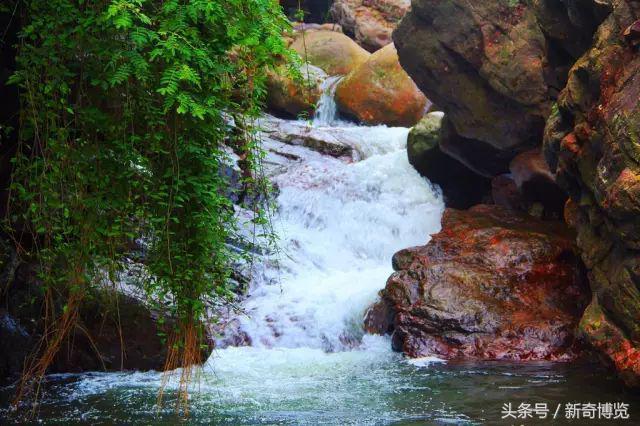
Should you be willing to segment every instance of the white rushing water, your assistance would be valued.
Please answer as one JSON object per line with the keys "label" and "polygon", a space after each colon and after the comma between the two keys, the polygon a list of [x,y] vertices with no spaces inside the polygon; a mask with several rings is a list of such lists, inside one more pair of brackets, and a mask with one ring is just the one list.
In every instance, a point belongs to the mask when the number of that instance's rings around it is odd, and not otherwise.
{"label": "white rushing water", "polygon": [[430,234],[438,231],[443,205],[438,193],[407,161],[406,144],[409,129],[380,126],[356,126],[338,120],[333,96],[340,77],[331,77],[325,83],[323,96],[313,123],[297,122],[282,123],[271,117],[286,133],[310,135],[329,140],[329,136],[354,149],[356,161],[351,158],[336,158],[303,148],[284,144],[269,137],[264,138],[265,148],[271,152],[266,166],[274,171],[272,179],[279,189],[274,225],[280,241],[279,267],[267,267],[255,278],[244,306],[246,314],[238,318],[240,327],[254,347],[273,348],[308,348],[336,351],[357,347],[362,337],[363,317],[391,273],[391,257],[398,250],[415,245],[426,244]]}
{"label": "white rushing water", "polygon": [[[271,412],[267,419],[289,419],[288,412],[299,410],[307,413],[309,424],[320,420],[317,414],[342,409],[347,417],[364,418],[369,414],[379,420],[396,408],[384,405],[393,403],[400,382],[396,371],[403,360],[392,352],[389,338],[364,335],[362,324],[367,309],[376,299],[391,272],[391,257],[399,249],[427,243],[430,234],[439,230],[443,204],[439,193],[409,165],[406,152],[407,128],[357,126],[337,120],[332,94],[338,78],[326,84],[327,95],[322,99],[319,112],[313,124],[297,121],[284,121],[269,117],[264,121],[288,134],[313,135],[353,148],[353,155],[337,158],[311,150],[273,134],[264,136],[264,147],[268,152],[265,168],[279,190],[274,226],[279,238],[278,263],[268,258],[254,275],[247,298],[243,303],[244,314],[236,317],[234,330],[248,336],[251,346],[218,348],[208,360],[196,405],[213,406],[218,413],[228,410],[232,419],[260,423],[260,413]],[[77,391],[83,395],[105,393],[105,389],[137,387],[154,388],[161,380],[158,373],[137,373],[133,375],[94,375],[82,380]],[[294,415],[294,423],[305,423],[304,419]],[[322,421],[331,423],[331,415]],[[350,412],[355,407],[364,412]]]}
{"label": "white rushing water", "polygon": [[430,234],[438,230],[442,204],[432,188],[408,163],[405,147],[408,129],[379,127],[352,127],[341,129],[343,141],[355,147],[365,158],[356,163],[307,151],[303,160],[289,163],[285,172],[273,178],[280,191],[275,226],[281,245],[280,268],[267,270],[263,279],[254,282],[249,296],[244,305],[247,315],[240,317],[241,328],[249,337],[254,347],[319,348],[332,351],[352,347],[361,337],[363,316],[392,271],[390,259],[397,250],[426,242]]}
{"label": "white rushing water", "polygon": [[321,85],[322,94],[317,106],[313,121],[313,125],[317,127],[324,126],[331,126],[336,124],[337,120],[337,106],[335,100],[335,93],[338,85],[345,76],[330,76]]}
{"label": "white rushing water", "polygon": [[[173,404],[157,405],[157,394],[163,383],[162,372],[88,373],[77,376],[61,375],[39,407],[46,423],[65,424],[289,424],[296,425],[463,424],[496,423],[504,401],[545,401],[555,393],[557,401],[567,397],[566,373],[545,365],[498,367],[439,364],[432,358],[408,360],[393,352],[387,337],[366,335],[362,330],[362,318],[391,272],[391,255],[400,248],[427,243],[430,234],[438,231],[443,205],[439,194],[407,162],[406,145],[408,129],[358,126],[338,120],[332,95],[337,79],[326,83],[326,92],[313,123],[265,118],[264,148],[268,151],[265,169],[279,189],[274,224],[280,238],[280,253],[277,263],[266,257],[258,268],[243,306],[245,313],[234,318],[230,334],[244,333],[252,345],[214,350],[190,395],[191,415],[187,420],[177,417]],[[579,370],[574,386],[585,400],[601,399],[603,387],[595,384],[587,397],[583,370]],[[178,374],[169,379],[165,395],[174,401]],[[343,153],[339,159],[304,147],[308,145],[323,152]],[[326,147],[351,148],[351,154]]]}

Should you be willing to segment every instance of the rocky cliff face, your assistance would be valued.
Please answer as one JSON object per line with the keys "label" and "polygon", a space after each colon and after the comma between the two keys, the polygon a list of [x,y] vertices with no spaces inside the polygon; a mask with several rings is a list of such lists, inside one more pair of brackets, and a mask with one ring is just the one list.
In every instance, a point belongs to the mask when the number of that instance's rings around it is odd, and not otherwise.
{"label": "rocky cliff face", "polygon": [[517,1],[496,0],[485,2],[414,0],[411,11],[403,20],[394,34],[394,39],[402,65],[429,99],[446,113],[440,143],[440,149],[480,175],[490,178],[509,171],[509,163],[518,153],[540,146],[546,119],[559,92],[565,85],[568,69],[588,47],[591,36],[606,15],[607,7],[600,1],[536,1],[528,3]]}
{"label": "rocky cliff face", "polygon": [[[566,220],[577,229],[577,244],[588,270],[593,299],[580,322],[580,334],[609,361],[613,363],[629,385],[640,386],[640,120],[640,2],[625,0],[534,0],[529,2],[500,0],[473,2],[458,0],[413,0],[412,9],[402,21],[393,37],[402,65],[426,96],[446,113],[439,139],[439,150],[492,182],[494,200],[506,204],[521,205],[523,182],[518,179],[536,169],[537,182],[552,185],[554,179],[571,198],[564,212]],[[544,138],[544,155],[551,170],[543,171],[537,157]],[[553,205],[558,205],[562,195],[554,194]]]}
{"label": "rocky cliff face", "polygon": [[637,47],[640,31],[640,2],[615,1],[611,13],[597,31],[593,45],[576,63],[570,71],[567,85],[560,95],[558,105],[548,121],[545,136],[545,149],[548,161],[555,170],[559,180],[571,195],[574,223],[578,231],[578,243],[582,251],[584,260],[590,271],[589,279],[595,296],[581,323],[581,333],[615,365],[629,385],[640,386],[640,102],[640,55]]}

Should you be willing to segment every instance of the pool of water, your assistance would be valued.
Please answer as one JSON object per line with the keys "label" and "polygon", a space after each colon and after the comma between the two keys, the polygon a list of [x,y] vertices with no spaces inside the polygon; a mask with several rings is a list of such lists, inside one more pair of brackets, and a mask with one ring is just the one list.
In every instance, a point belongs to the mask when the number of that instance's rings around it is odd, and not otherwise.
{"label": "pool of water", "polygon": [[[546,404],[551,416],[557,411],[555,423],[563,423],[566,403],[630,403],[629,424],[640,424],[634,410],[639,404],[638,396],[629,395],[610,374],[588,364],[515,363],[445,363],[432,359],[409,360],[392,351],[388,337],[364,335],[362,319],[392,271],[390,258],[399,249],[428,242],[429,235],[439,230],[443,205],[439,192],[407,163],[406,143],[409,129],[357,126],[337,120],[332,95],[336,79],[328,83],[315,124],[267,118],[265,169],[279,190],[273,226],[279,235],[280,259],[259,261],[240,315],[230,319],[232,333],[240,332],[251,346],[219,349],[210,357],[190,392],[190,416],[176,415],[176,382],[169,380],[162,405],[157,402],[164,376],[158,372],[96,373],[48,376],[43,395],[30,420],[6,411],[13,389],[1,390],[0,420],[17,423],[60,424],[257,424],[327,425],[510,424],[541,424],[535,418],[503,419],[503,404]],[[305,147],[311,137],[321,138],[321,144],[338,143],[352,148],[352,156],[336,158]],[[581,420],[569,424],[618,424],[621,420]]]}
{"label": "pool of water", "polygon": [[[565,405],[561,406],[556,424],[638,424],[636,408],[640,406],[640,397],[626,392],[607,372],[588,364],[474,362],[444,363],[429,359],[408,361],[399,354],[389,351],[387,338],[367,336],[362,347],[357,350],[328,353],[315,349],[288,349],[230,348],[217,352],[205,367],[202,376],[193,384],[190,415],[185,419],[175,413],[175,384],[170,379],[162,405],[156,400],[163,376],[158,372],[96,373],[51,376],[32,423],[45,424],[174,424],[181,421],[186,424],[329,425],[531,424],[549,424],[549,421],[530,419],[519,421],[503,420],[503,404],[511,403],[514,408],[523,403],[547,403],[552,414],[560,403],[630,403],[630,420],[565,420]],[[7,405],[12,390],[6,387],[2,392],[2,407]],[[7,422],[28,423],[24,418],[8,417]],[[0,417],[10,415],[6,410],[0,413]]]}

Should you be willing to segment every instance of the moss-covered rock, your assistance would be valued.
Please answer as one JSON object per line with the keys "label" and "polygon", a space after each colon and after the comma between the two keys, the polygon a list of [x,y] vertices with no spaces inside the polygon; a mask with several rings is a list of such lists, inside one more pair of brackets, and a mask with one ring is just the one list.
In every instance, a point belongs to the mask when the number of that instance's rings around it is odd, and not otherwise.
{"label": "moss-covered rock", "polygon": [[598,302],[597,298],[594,299],[585,311],[579,325],[580,332],[584,339],[588,342],[601,353],[606,364],[612,364],[619,374],[622,379],[630,386],[640,388],[640,347],[628,338],[625,332],[612,322],[602,309]]}
{"label": "moss-covered rock", "polygon": [[544,143],[545,155],[559,183],[571,196],[571,220],[578,232],[577,240],[583,259],[589,270],[590,283],[595,296],[581,323],[581,330],[585,337],[618,371],[628,385],[640,387],[640,257],[640,108],[640,57],[633,41],[625,38],[625,29],[640,20],[637,2],[622,0],[612,0],[609,4],[610,14],[598,29],[591,48],[576,63],[571,69],[566,87],[559,96],[558,105],[547,124]]}
{"label": "moss-covered rock", "polygon": [[413,127],[409,133],[407,143],[407,150],[410,163],[414,164],[419,163],[419,158],[429,151],[437,147],[439,140],[439,136],[443,114],[441,113],[431,113],[426,115]]}

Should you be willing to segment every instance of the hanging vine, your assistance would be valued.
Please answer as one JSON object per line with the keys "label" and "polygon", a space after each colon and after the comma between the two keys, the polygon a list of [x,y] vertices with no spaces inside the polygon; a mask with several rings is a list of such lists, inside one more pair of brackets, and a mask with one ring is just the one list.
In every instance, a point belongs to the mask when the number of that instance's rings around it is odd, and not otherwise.
{"label": "hanging vine", "polygon": [[[276,0],[106,0],[90,2],[79,0],[19,0],[23,22],[17,57],[18,70],[9,81],[21,89],[20,146],[13,163],[8,225],[23,257],[37,259],[46,301],[61,297],[66,301],[60,310],[52,303],[45,304],[46,328],[43,340],[25,371],[19,397],[34,389],[77,320],[78,311],[88,293],[105,271],[116,271],[128,241],[145,235],[149,242],[147,264],[150,276],[145,289],[177,322],[169,341],[166,369],[182,368],[186,384],[193,364],[200,361],[208,299],[228,297],[230,268],[238,255],[227,243],[244,238],[228,193],[230,183],[222,171],[229,158],[224,144],[232,144],[243,163],[242,185],[245,191],[264,192],[268,185],[258,172],[261,154],[252,123],[261,110],[267,69],[291,55],[280,36],[289,25]],[[269,220],[264,210],[254,206],[254,225],[265,225]],[[231,117],[243,122],[240,132]]]}

